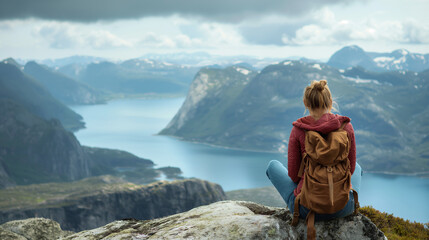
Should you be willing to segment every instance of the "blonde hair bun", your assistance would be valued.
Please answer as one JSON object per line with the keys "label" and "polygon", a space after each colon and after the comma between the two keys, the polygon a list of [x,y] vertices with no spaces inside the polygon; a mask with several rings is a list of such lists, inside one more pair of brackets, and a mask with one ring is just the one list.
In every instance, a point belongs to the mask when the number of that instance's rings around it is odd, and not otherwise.
{"label": "blonde hair bun", "polygon": [[312,84],[315,89],[319,91],[323,91],[324,90],[326,85],[327,85],[327,80],[322,80],[318,81],[313,81]]}
{"label": "blonde hair bun", "polygon": [[306,108],[313,109],[325,109],[329,111],[333,108],[332,107],[333,102],[330,90],[327,84],[327,80],[323,79],[319,81],[313,80],[310,85],[305,88],[303,98]]}

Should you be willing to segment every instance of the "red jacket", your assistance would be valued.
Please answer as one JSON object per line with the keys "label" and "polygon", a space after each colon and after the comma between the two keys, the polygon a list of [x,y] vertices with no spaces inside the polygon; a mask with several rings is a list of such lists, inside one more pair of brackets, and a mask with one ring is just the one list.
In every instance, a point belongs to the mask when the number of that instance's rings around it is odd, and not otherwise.
{"label": "red jacket", "polygon": [[294,122],[293,123],[293,127],[290,136],[288,146],[288,175],[295,183],[299,182],[298,187],[294,191],[295,196],[300,193],[303,183],[302,179],[298,177],[298,173],[302,159],[302,155],[305,151],[305,130],[312,130],[324,134],[331,132],[340,128],[343,122],[349,122],[345,125],[344,130],[347,131],[351,145],[348,158],[350,162],[351,170],[352,175],[354,171],[356,162],[356,149],[354,131],[351,123],[348,117],[330,113],[325,113],[317,122],[313,117],[309,116],[301,118]]}

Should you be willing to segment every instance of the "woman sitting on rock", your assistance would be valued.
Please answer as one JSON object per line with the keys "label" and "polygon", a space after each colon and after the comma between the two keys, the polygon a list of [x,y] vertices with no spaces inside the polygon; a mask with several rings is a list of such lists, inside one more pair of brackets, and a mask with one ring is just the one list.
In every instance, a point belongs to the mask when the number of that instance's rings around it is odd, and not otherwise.
{"label": "woman sitting on rock", "polygon": [[[361,177],[361,168],[356,162],[356,149],[354,132],[350,118],[331,113],[333,101],[326,79],[313,82],[305,88],[303,100],[305,106],[310,115],[294,121],[288,144],[288,166],[287,170],[278,160],[273,160],[269,163],[266,174],[280,194],[294,215],[296,225],[298,218],[298,213],[301,218],[312,217],[309,221],[325,220],[347,216],[353,213],[357,207],[357,193],[353,194],[353,189],[359,193]],[[311,223],[307,222],[308,229]]]}

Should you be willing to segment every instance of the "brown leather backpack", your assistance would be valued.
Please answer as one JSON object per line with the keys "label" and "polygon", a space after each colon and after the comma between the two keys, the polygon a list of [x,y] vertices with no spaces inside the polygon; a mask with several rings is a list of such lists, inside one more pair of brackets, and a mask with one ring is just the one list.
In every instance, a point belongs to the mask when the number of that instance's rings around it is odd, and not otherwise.
{"label": "brown leather backpack", "polygon": [[301,191],[295,199],[294,214],[292,225],[296,227],[299,217],[299,206],[300,204],[310,210],[306,218],[307,228],[307,239],[315,239],[316,233],[314,226],[314,221],[315,213],[322,214],[332,214],[344,208],[348,202],[350,190],[353,190],[355,205],[355,214],[359,206],[357,192],[351,188],[351,181],[350,164],[348,157],[350,145],[347,133],[344,129],[344,122],[340,129],[329,133],[325,137],[314,131],[306,131],[305,138],[305,153],[302,158],[301,165],[298,175],[304,178]]}

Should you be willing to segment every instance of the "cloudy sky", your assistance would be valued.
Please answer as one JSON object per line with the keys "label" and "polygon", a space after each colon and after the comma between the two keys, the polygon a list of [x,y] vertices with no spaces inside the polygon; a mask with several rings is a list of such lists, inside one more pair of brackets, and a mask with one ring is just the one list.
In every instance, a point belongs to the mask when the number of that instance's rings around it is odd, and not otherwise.
{"label": "cloudy sky", "polygon": [[165,53],[202,51],[223,55],[248,55],[266,57],[283,57],[300,56],[319,59],[326,59],[337,50],[344,46],[353,44],[361,46],[365,51],[388,52],[401,48],[420,53],[429,53],[429,0],[273,0],[269,1],[255,0],[219,0],[215,1],[197,0],[56,0],[0,0],[0,60],[9,57],[28,59],[58,58],[74,55],[88,55],[119,59],[136,58],[148,53]]}

